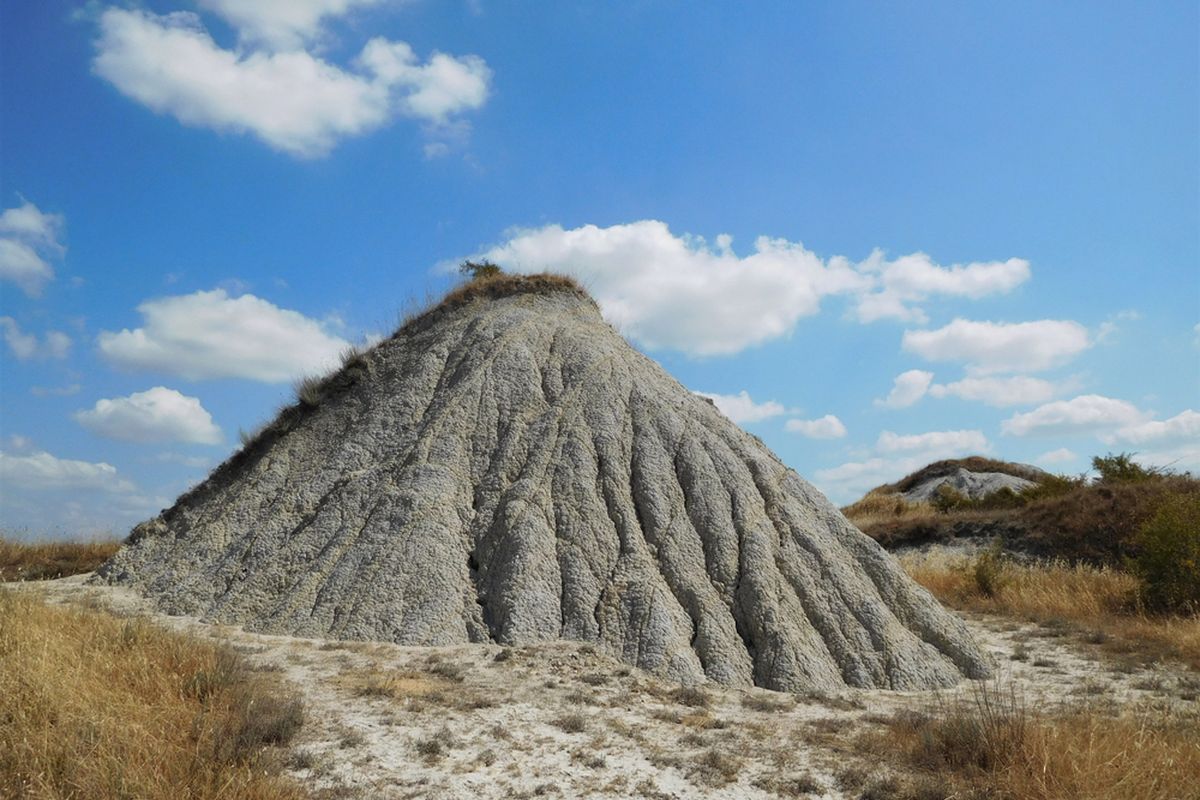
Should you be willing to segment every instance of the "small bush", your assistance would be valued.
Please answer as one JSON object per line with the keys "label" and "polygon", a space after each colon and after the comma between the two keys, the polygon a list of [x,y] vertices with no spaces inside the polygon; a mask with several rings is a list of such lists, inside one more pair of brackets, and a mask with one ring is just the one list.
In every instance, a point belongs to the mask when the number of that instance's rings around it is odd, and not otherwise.
{"label": "small bush", "polygon": [[560,717],[553,720],[553,724],[565,732],[570,733],[580,733],[586,730],[587,726],[586,719],[582,714],[576,713],[572,713]]}
{"label": "small bush", "polygon": [[930,501],[933,506],[939,513],[946,514],[966,507],[970,502],[968,498],[948,484],[941,484]]}
{"label": "small bush", "polygon": [[1175,494],[1167,498],[1154,515],[1141,529],[1135,541],[1138,553],[1130,562],[1131,571],[1142,581],[1141,596],[1148,607],[1157,610],[1186,612],[1200,610],[1200,494]]}
{"label": "small bush", "polygon": [[999,594],[1006,581],[1006,565],[1001,540],[996,540],[989,549],[979,556],[970,567],[972,580],[978,590],[984,597],[993,598]]}
{"label": "small bush", "polygon": [[502,274],[502,269],[497,265],[485,259],[478,262],[467,260],[461,263],[459,267],[459,272],[470,277],[472,280],[487,279],[498,277]]}
{"label": "small bush", "polygon": [[1070,476],[1058,474],[1048,474],[1033,487],[1029,487],[1022,491],[1019,496],[1027,503],[1031,503],[1065,495],[1087,485],[1087,480],[1085,476]]}
{"label": "small bush", "polygon": [[701,754],[691,766],[689,774],[700,783],[714,787],[721,787],[735,780],[742,767],[742,761],[738,758],[714,748],[708,750]]}
{"label": "small bush", "polygon": [[672,691],[670,697],[675,703],[686,706],[700,708],[706,708],[710,703],[710,699],[708,695],[702,688],[693,686],[680,687]]}
{"label": "small bush", "polygon": [[1163,470],[1144,467],[1133,461],[1134,453],[1128,453],[1114,454],[1110,453],[1105,456],[1097,456],[1092,459],[1092,468],[1099,473],[1100,480],[1105,483],[1130,483],[1146,481],[1161,477],[1165,474]]}

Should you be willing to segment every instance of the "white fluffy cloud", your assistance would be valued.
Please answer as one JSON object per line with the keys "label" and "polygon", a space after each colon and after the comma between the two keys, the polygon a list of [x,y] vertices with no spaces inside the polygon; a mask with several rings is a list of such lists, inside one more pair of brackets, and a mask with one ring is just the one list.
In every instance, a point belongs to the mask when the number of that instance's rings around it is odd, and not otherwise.
{"label": "white fluffy cloud", "polygon": [[115,467],[104,462],[96,463],[58,458],[48,453],[39,451],[28,455],[16,455],[0,452],[0,484],[7,487],[38,491],[59,489],[94,490],[125,493],[134,491],[136,487],[119,475]]}
{"label": "white fluffy cloud", "polygon": [[1115,431],[1140,425],[1149,421],[1149,416],[1127,401],[1091,394],[1045,404],[1029,412],[1016,414],[1002,423],[1002,432],[1016,436],[1042,436],[1089,434],[1105,435]]}
{"label": "white fluffy cloud", "polygon": [[701,392],[695,392],[701,396],[712,400],[719,410],[735,423],[741,424],[758,422],[785,413],[786,409],[776,401],[770,400],[756,404],[746,390],[734,395],[725,395]]}
{"label": "white fluffy cloud", "polygon": [[198,0],[198,5],[219,15],[237,29],[244,40],[265,45],[277,49],[295,49],[315,39],[321,34],[324,23],[330,18],[343,15],[356,8],[377,5],[384,0]]}
{"label": "white fluffy cloud", "polygon": [[433,123],[444,124],[452,114],[481,107],[487,99],[491,72],[482,59],[476,56],[457,57],[435,52],[426,64],[421,64],[411,47],[403,42],[392,42],[376,37],[366,45],[359,60],[384,86],[408,92],[400,100],[400,106],[406,114]]}
{"label": "white fluffy cloud", "polygon": [[931,372],[913,369],[900,374],[894,380],[893,387],[885,399],[875,400],[875,404],[892,408],[902,408],[911,406],[921,399],[926,393],[934,376]]}
{"label": "white fluffy cloud", "polygon": [[814,482],[836,502],[848,502],[856,499],[878,485],[894,481],[936,460],[989,452],[992,446],[980,430],[960,430],[956,431],[936,431],[903,436],[887,430],[881,433],[874,448],[875,456],[816,471],[813,476]]}
{"label": "white fluffy cloud", "polygon": [[[159,113],[170,114],[185,124],[253,134],[277,149],[299,157],[316,157],[327,153],[339,139],[379,128],[397,115],[407,115],[433,125],[445,124],[452,115],[481,107],[487,99],[491,71],[479,56],[455,57],[437,52],[422,64],[407,43],[372,38],[356,61],[357,72],[348,71],[302,50],[237,52],[219,47],[193,12],[177,12],[161,16],[139,10],[109,8],[102,13],[93,70],[123,93]],[[261,3],[213,3],[223,10],[242,8],[246,30],[262,33],[271,30],[298,35],[315,27],[335,3],[302,3],[294,12]]]}
{"label": "white fluffy cloud", "polygon": [[10,317],[0,317],[0,330],[8,347],[18,360],[41,359],[62,359],[68,355],[72,342],[68,335],[60,331],[49,331],[39,339],[37,335],[23,332],[17,322]]}
{"label": "white fluffy cloud", "polygon": [[948,453],[956,454],[970,452],[975,453],[986,452],[990,447],[989,442],[980,430],[956,430],[954,431],[937,431],[918,434],[900,435],[890,431],[881,432],[876,443],[876,451],[885,454],[891,454],[903,452],[919,452],[930,456],[931,461],[951,456],[939,454]]}
{"label": "white fluffy cloud", "polygon": [[1200,440],[1200,414],[1192,409],[1188,409],[1175,416],[1163,421],[1151,420],[1125,425],[1109,436],[1102,436],[1103,440],[1110,442],[1122,442],[1137,445],[1151,444],[1162,442],[1177,442],[1183,440]]}
{"label": "white fluffy cloud", "polygon": [[92,409],[77,412],[74,417],[84,428],[100,436],[117,440],[143,443],[162,442],[181,442],[205,444],[219,444],[222,439],[221,431],[197,398],[186,396],[175,390],[159,386],[124,397],[99,400]]}
{"label": "white fluffy cloud", "polygon": [[725,355],[790,333],[799,319],[817,313],[824,296],[851,294],[863,321],[887,317],[922,318],[914,304],[939,294],[972,297],[1004,289],[1029,267],[982,265],[939,267],[921,253],[887,263],[879,252],[857,265],[842,256],[824,260],[798,243],[759,236],[750,255],[735,255],[728,235],[717,236],[712,247],[699,237],[674,235],[662,221],[644,220],[605,228],[589,225],[567,230],[558,225],[514,231],[506,242],[477,255],[517,272],[560,271],[574,276],[587,285],[614,324],[648,347],[674,349],[698,355]]}
{"label": "white fluffy cloud", "polygon": [[45,258],[62,255],[65,250],[60,240],[64,222],[61,215],[44,213],[37,206],[22,198],[22,206],[6,209],[0,216],[0,280],[12,281],[29,297],[39,297],[45,285],[54,278],[54,270]]}
{"label": "white fluffy cloud", "polygon": [[1028,280],[1031,273],[1028,261],[1014,258],[1003,262],[973,263],[943,267],[936,264],[925,253],[914,253],[888,262],[881,251],[875,250],[870,257],[855,267],[860,271],[877,277],[876,288],[862,296],[857,309],[859,320],[867,322],[888,318],[923,323],[928,317],[916,304],[935,296],[961,297],[976,299],[989,295],[1008,292]]}
{"label": "white fluffy cloud", "polygon": [[785,425],[785,430],[799,434],[814,439],[831,439],[842,438],[847,434],[847,430],[839,418],[831,414],[822,417],[810,420],[794,419],[788,420]]}
{"label": "white fluffy cloud", "polygon": [[23,198],[20,206],[7,209],[0,216],[0,234],[19,238],[61,254],[65,249],[59,240],[64,226],[64,220],[61,215],[43,212],[35,205]]}
{"label": "white fluffy cloud", "polygon": [[929,395],[939,398],[954,396],[961,399],[980,402],[995,407],[1005,407],[1043,403],[1072,389],[1076,384],[1072,382],[1055,382],[1027,376],[1010,376],[1006,377],[969,377],[947,384],[934,384],[929,387]]}
{"label": "white fluffy cloud", "polygon": [[281,308],[250,294],[232,298],[222,289],[147,300],[137,307],[144,319],[144,327],[116,332],[102,332],[97,339],[100,352],[109,362],[124,369],[157,371],[195,380],[229,377],[250,379],[270,383],[286,382],[308,374],[319,374],[335,366],[340,352],[350,344],[327,331],[324,325],[295,311]]}
{"label": "white fluffy cloud", "polygon": [[1037,372],[1061,365],[1073,358],[1090,346],[1087,328],[1073,321],[1045,320],[1017,323],[1003,323],[972,321],[959,318],[942,328],[931,330],[910,330],[903,333],[902,348],[931,361],[952,361],[965,362],[969,373],[979,375],[1013,372]]}

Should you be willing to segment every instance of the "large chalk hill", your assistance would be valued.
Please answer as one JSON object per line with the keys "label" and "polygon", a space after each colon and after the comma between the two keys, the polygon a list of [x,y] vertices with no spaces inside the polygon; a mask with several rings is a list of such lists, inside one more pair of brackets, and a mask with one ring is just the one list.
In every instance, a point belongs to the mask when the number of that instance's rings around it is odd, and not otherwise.
{"label": "large chalk hill", "polygon": [[101,570],[101,579],[133,586],[171,613],[193,613],[260,631],[429,645],[491,641],[514,644],[565,638],[592,642],[626,661],[676,680],[799,690],[858,687],[929,688],[987,674],[990,664],[962,623],[905,576],[892,558],[763,445],[634,349],[603,320],[594,302],[572,282],[553,275],[474,281],[303,396],[258,437],[160,516],[135,527],[128,544]]}

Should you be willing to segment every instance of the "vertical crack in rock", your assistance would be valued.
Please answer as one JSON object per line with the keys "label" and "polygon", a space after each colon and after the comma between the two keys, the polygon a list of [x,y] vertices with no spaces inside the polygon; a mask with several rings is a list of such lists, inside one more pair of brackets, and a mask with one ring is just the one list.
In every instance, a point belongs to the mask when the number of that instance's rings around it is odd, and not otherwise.
{"label": "vertical crack in rock", "polygon": [[914,689],[940,687],[987,674],[992,667],[961,621],[905,576],[896,563],[763,445],[622,340],[583,291],[561,277],[531,276],[470,283],[322,383],[320,402],[288,407],[263,433],[157,518],[140,524],[96,579],[131,585],[167,611],[192,613],[262,631],[431,645],[481,641],[521,644],[566,637],[591,641],[620,658],[671,679],[793,690],[831,690],[846,684]]}

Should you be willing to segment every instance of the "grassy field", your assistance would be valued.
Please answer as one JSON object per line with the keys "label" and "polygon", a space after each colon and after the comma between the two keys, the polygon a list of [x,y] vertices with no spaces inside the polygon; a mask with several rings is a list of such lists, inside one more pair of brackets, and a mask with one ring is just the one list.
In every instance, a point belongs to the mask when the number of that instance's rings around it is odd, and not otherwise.
{"label": "grassy field", "polygon": [[1099,643],[1114,654],[1128,653],[1149,658],[1179,659],[1195,669],[1200,669],[1200,615],[1146,613],[1137,602],[1139,582],[1132,574],[1113,568],[1055,562],[1024,564],[1008,562],[992,553],[969,559],[959,557],[911,554],[900,557],[907,572],[950,608],[989,613],[1034,622],[1070,626],[1087,639]]}
{"label": "grassy field", "polygon": [[47,605],[28,593],[0,588],[0,797],[96,799],[127,798],[174,800],[284,800],[306,796],[298,786],[281,776],[275,749],[293,736],[302,723],[302,708],[297,698],[272,675],[250,671],[236,652],[210,642],[175,634],[135,619],[122,619],[101,611]]}
{"label": "grassy field", "polygon": [[1003,685],[982,683],[969,695],[945,704],[932,703],[927,712],[904,711],[878,721],[877,726],[854,737],[852,746],[872,760],[895,764],[906,774],[863,787],[863,797],[927,800],[934,798],[1037,800],[1129,800],[1183,800],[1200,797],[1196,776],[1200,774],[1200,739],[1196,717],[1159,711],[1115,712],[1084,705],[1057,711],[1041,712],[1030,709],[1017,691]]}
{"label": "grassy field", "polygon": [[51,579],[93,571],[115,553],[120,546],[120,542],[116,540],[101,540],[86,542],[56,542],[26,543],[0,538],[0,581],[37,580]]}
{"label": "grassy field", "polygon": [[[282,775],[282,749],[302,725],[302,705],[273,672],[253,672],[235,650],[90,608],[48,606],[24,591],[0,588],[0,798],[178,798],[268,800],[307,797],[306,789]],[[884,715],[845,727],[838,746],[859,760],[846,767],[835,785],[849,797],[901,800],[1018,800],[1200,798],[1200,724],[1194,711],[1075,701],[1061,708],[1030,707],[1012,686],[981,684],[955,701],[932,695],[921,709]],[[1117,566],[1067,560],[1017,561],[996,550],[972,557],[910,551],[899,559],[908,573],[950,607],[1054,627],[1137,665],[1169,658],[1200,671],[1200,614],[1146,612],[1139,578]],[[1020,514],[1072,521],[1057,530],[1084,530],[1108,510],[1109,542],[1133,542],[1129,526],[1163,490],[1189,495],[1192,484],[1173,481],[1123,487],[1075,487],[1042,501],[1011,509],[956,508],[947,513],[929,504],[898,504],[895,496],[875,492],[853,507],[858,525],[870,520],[899,531],[951,524],[985,525]],[[409,711],[442,705],[468,715],[498,703],[463,689],[457,670],[447,663],[425,672],[339,669],[336,680],[356,697],[404,700]],[[23,544],[0,540],[0,576],[5,580],[36,580],[92,571],[116,550],[118,542]],[[585,716],[563,713],[552,724],[569,732],[587,728]],[[436,762],[438,740],[418,741],[422,763]]]}

